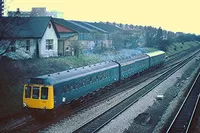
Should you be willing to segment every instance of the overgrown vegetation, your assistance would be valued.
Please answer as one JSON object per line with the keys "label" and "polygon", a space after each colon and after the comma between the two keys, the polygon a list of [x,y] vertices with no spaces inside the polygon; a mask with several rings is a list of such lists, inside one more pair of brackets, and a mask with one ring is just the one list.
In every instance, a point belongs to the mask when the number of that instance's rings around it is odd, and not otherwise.
{"label": "overgrown vegetation", "polygon": [[188,42],[182,43],[178,42],[180,43],[174,43],[173,45],[169,46],[166,52],[167,56],[170,56],[180,52],[188,49],[194,47],[200,46],[200,42],[194,41],[192,42]]}
{"label": "overgrown vegetation", "polygon": [[140,47],[147,47],[159,49],[165,51],[169,51],[167,50],[175,44],[173,43],[184,43],[192,41],[196,41],[200,42],[200,37],[199,35],[191,34],[187,34],[180,32],[174,32],[163,30],[160,26],[158,29],[150,26],[145,27],[141,26],[133,26],[132,24],[131,29],[132,30],[127,30],[127,29],[120,31],[119,32],[110,34],[110,38],[112,41],[113,48],[116,50],[125,49],[123,48],[134,49]]}
{"label": "overgrown vegetation", "polygon": [[2,117],[6,115],[8,115],[14,112],[18,112],[22,110],[22,95],[23,85],[28,79],[28,78],[41,75],[53,73],[70,69],[77,67],[83,66],[96,63],[101,61],[101,59],[93,55],[89,55],[85,56],[83,55],[78,57],[72,56],[68,57],[50,58],[35,59],[21,60],[14,60],[16,61],[11,60],[7,61],[5,60],[0,62],[1,67],[0,72],[1,73],[0,80],[0,86],[1,90],[0,97],[0,104],[1,110],[0,117]]}

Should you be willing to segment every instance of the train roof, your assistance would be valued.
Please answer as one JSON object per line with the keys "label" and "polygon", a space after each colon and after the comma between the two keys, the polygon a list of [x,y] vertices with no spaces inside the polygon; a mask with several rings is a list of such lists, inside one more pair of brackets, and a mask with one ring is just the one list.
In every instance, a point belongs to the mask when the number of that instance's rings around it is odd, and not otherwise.
{"label": "train roof", "polygon": [[119,61],[117,62],[120,63],[121,66],[125,66],[133,63],[139,61],[143,59],[149,58],[150,57],[145,54],[139,54],[141,55],[137,55],[132,57],[131,58]]}
{"label": "train roof", "polygon": [[163,51],[154,51],[156,52],[146,53],[146,54],[151,57],[163,54],[165,54],[165,52]]}
{"label": "train roof", "polygon": [[77,78],[92,74],[97,73],[101,71],[107,70],[116,67],[118,67],[118,64],[112,61],[107,61],[109,62],[98,63],[96,64],[83,67],[81,67],[73,69],[60,72],[46,75],[34,77],[30,79],[28,83],[33,84],[38,84],[53,85],[67,81]]}

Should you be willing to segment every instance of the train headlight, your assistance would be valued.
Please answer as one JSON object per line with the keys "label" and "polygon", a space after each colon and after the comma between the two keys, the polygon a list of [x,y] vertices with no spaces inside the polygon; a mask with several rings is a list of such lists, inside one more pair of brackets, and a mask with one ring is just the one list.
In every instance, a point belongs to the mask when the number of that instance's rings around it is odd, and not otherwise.
{"label": "train headlight", "polygon": [[25,103],[23,103],[23,107],[27,107],[27,104]]}
{"label": "train headlight", "polygon": [[62,99],[62,102],[65,102],[66,100],[66,98],[64,96]]}

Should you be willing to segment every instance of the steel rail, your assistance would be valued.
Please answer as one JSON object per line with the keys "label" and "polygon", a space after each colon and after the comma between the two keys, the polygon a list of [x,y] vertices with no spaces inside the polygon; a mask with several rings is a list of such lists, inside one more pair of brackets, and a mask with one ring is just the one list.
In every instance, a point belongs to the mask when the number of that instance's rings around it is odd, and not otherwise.
{"label": "steel rail", "polygon": [[[158,85],[161,83],[170,76],[178,70],[183,66],[190,61],[190,59],[194,57],[196,55],[194,54],[188,58],[180,63],[182,65],[176,66],[172,68],[167,72],[166,72],[156,79],[144,87],[143,88],[132,95],[128,97],[121,102],[117,104],[117,105],[112,108],[111,108],[102,114],[101,114],[94,119],[90,121],[86,124],[80,127],[73,132],[91,132],[93,133],[98,131],[119,115],[131,106],[142,97],[144,96],[152,90]],[[116,109],[117,110],[115,114],[112,114],[116,111],[111,111]],[[119,106],[126,106],[120,109],[117,109],[121,107]],[[127,102],[129,103],[126,105],[122,105]],[[137,97],[136,96],[138,97],[134,99],[133,97]],[[140,95],[139,92],[142,92]],[[102,120],[103,122],[100,121]],[[108,120],[105,120],[106,119]]]}
{"label": "steel rail", "polygon": [[192,120],[196,109],[199,97],[196,93],[196,95],[192,93],[200,92],[198,90],[194,90],[196,89],[195,86],[198,80],[200,80],[200,74],[199,72],[189,91],[187,94],[187,95],[179,109],[175,116],[166,132],[167,133],[171,133],[175,132],[175,133],[179,132],[183,133],[187,133],[188,131]]}
{"label": "steel rail", "polygon": [[[27,121],[21,124],[18,124],[21,126],[17,126],[6,130],[3,130],[3,132],[8,132],[17,131],[14,129],[20,128],[24,126],[25,127],[29,124],[33,122],[34,124],[34,121]],[[35,128],[33,132],[36,131],[38,131],[43,128],[49,125],[47,124],[42,125],[44,126],[39,126],[39,124],[37,128]],[[192,55],[194,55],[198,52],[200,51],[197,51],[197,52]],[[177,65],[177,63],[172,64],[175,65]],[[133,85],[128,86],[130,87]],[[83,107],[78,108],[80,109]],[[63,118],[61,117],[60,117],[61,119]],[[53,123],[51,122],[50,122],[51,124]],[[178,63],[180,63],[179,61]],[[56,119],[55,121],[57,121]],[[166,69],[166,68],[165,67],[165,69]],[[158,74],[157,73],[157,75],[158,75]],[[122,86],[123,86],[123,85],[122,84]],[[66,115],[65,114],[65,116],[66,116]],[[24,125],[23,126],[23,124],[24,124]]]}

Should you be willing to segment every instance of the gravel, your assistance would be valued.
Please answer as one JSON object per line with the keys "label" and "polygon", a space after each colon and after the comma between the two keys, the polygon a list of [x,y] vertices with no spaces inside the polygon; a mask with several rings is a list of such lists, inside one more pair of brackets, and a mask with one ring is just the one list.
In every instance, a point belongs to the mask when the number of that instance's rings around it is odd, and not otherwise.
{"label": "gravel", "polygon": [[[160,132],[163,126],[166,122],[181,97],[183,97],[185,87],[189,84],[192,78],[196,72],[199,66],[195,66],[192,64],[199,64],[199,60],[195,63],[195,59],[193,59],[185,66],[181,69],[175,73],[165,81],[150,92],[144,97],[139,100],[132,106],[103,128],[99,132],[106,133],[111,133],[116,132],[114,133],[128,132],[126,133],[133,132],[140,132],[144,133],[153,132],[157,133]],[[150,82],[157,77],[154,77],[133,88],[115,96],[111,97],[105,101],[102,101],[92,106],[58,122],[55,124],[39,132],[50,132],[65,133],[72,132],[76,129],[105,111],[112,107],[120,101],[127,97]],[[157,95],[162,95],[164,96],[163,100],[156,100]],[[194,67],[196,67],[191,70],[188,69],[193,66]],[[187,69],[190,71],[186,74]]]}

